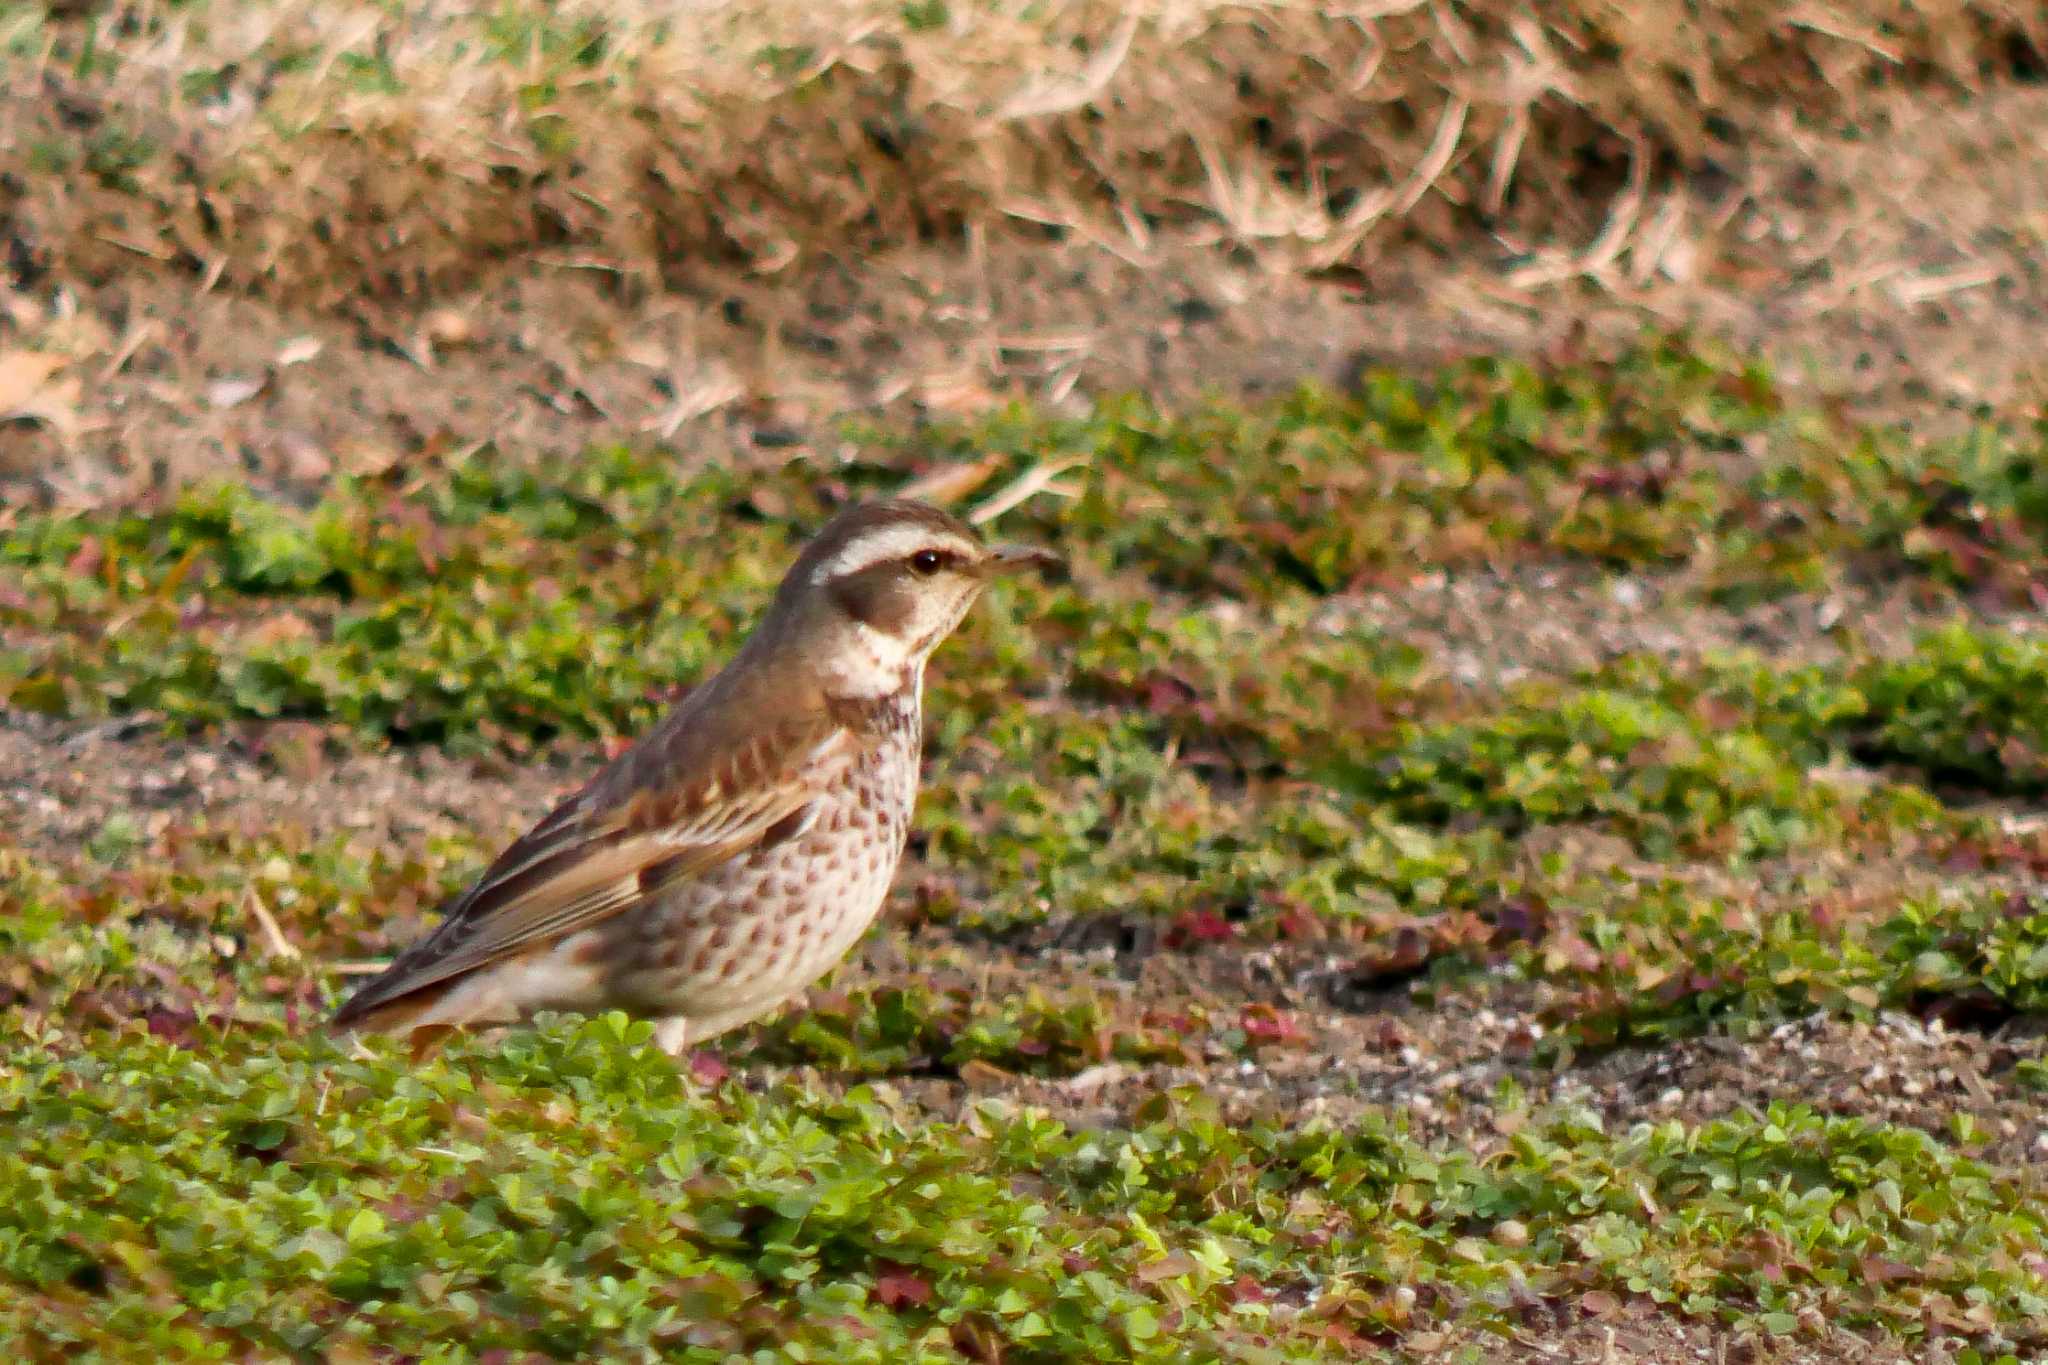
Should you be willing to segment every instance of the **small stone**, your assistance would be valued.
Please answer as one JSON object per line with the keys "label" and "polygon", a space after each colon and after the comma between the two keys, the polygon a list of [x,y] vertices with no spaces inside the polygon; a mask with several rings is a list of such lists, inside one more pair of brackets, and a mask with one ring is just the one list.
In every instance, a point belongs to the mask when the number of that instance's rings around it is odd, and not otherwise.
{"label": "small stone", "polygon": [[432,344],[442,347],[457,348],[469,344],[474,336],[474,327],[468,319],[454,309],[440,308],[430,312],[421,320],[421,332]]}

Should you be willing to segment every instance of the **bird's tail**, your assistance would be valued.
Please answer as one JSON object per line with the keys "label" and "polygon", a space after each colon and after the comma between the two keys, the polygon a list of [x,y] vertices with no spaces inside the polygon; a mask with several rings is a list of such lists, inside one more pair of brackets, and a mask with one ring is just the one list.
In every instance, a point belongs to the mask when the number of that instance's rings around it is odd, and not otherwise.
{"label": "bird's tail", "polygon": [[331,1030],[355,1034],[377,1033],[402,1037],[409,1043],[411,1059],[417,1063],[439,1051],[449,1038],[469,1027],[468,1021],[457,1021],[446,1016],[446,988],[430,987],[387,1000],[377,1000],[362,990],[345,1002],[328,1023]]}

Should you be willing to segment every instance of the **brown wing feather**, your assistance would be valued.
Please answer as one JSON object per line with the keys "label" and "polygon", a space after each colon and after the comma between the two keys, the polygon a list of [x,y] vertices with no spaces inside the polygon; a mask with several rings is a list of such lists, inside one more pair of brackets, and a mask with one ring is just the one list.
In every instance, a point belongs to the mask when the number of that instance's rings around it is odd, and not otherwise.
{"label": "brown wing feather", "polygon": [[406,996],[594,925],[771,837],[816,797],[858,743],[853,733],[828,716],[805,709],[720,752],[702,741],[720,699],[712,695],[680,710],[505,850],[453,905],[439,927],[351,997],[335,1016],[334,1026],[346,1027]]}

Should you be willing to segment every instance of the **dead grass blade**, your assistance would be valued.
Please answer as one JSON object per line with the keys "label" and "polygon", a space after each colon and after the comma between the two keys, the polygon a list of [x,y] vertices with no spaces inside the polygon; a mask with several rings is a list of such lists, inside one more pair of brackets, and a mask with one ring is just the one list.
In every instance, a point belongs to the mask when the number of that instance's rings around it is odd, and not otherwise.
{"label": "dead grass blade", "polygon": [[1076,456],[1045,462],[1034,466],[972,511],[966,519],[975,526],[985,525],[1030,499],[1043,493],[1068,498],[1080,496],[1082,489],[1070,481],[1062,482],[1060,476],[1086,464],[1086,456]]}

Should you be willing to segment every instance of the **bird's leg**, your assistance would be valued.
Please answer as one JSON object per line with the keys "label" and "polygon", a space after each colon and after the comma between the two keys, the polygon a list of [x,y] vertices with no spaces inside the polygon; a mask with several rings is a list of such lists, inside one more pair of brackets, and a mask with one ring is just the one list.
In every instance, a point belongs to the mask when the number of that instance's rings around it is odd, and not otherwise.
{"label": "bird's leg", "polygon": [[688,1044],[689,1020],[682,1016],[673,1016],[662,1019],[656,1026],[654,1038],[658,1047],[669,1056],[678,1058],[683,1056]]}

